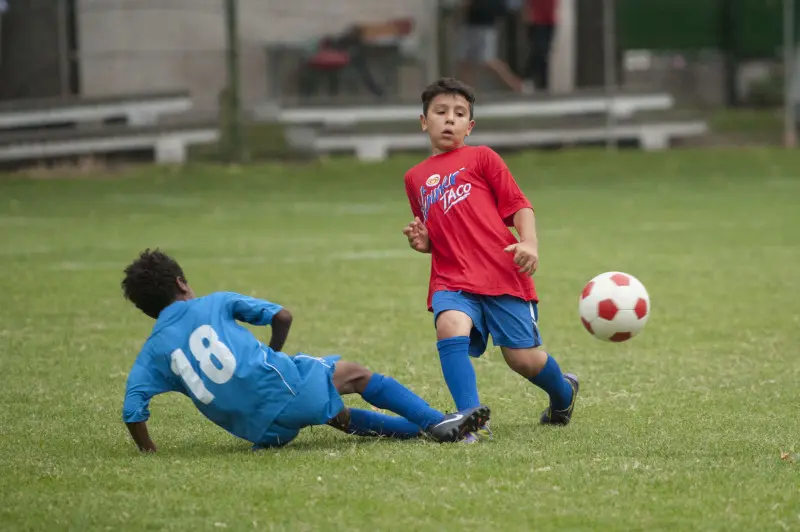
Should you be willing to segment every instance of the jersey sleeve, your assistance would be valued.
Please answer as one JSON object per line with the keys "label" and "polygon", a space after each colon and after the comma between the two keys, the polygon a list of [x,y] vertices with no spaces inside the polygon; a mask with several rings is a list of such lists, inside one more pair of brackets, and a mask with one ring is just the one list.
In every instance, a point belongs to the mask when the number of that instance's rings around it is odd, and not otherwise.
{"label": "jersey sleeve", "polygon": [[272,302],[235,293],[226,293],[227,300],[226,305],[234,319],[254,325],[259,326],[270,325],[274,316],[283,309],[283,306]]}
{"label": "jersey sleeve", "polygon": [[513,227],[513,216],[520,210],[526,208],[532,208],[531,204],[522,192],[503,159],[493,150],[487,147],[484,151],[482,163],[482,170],[483,176],[494,195],[499,213],[506,226]]}
{"label": "jersey sleeve", "polygon": [[155,368],[148,368],[146,360],[146,356],[140,355],[129,374],[126,386],[126,391],[123,406],[123,422],[128,423],[147,421],[150,417],[149,404],[153,396],[173,390],[170,384]]}
{"label": "jersey sleeve", "polygon": [[410,205],[413,216],[417,217],[424,221],[422,210],[419,201],[419,197],[417,191],[413,190],[413,186],[411,178],[409,174],[406,174],[404,181],[405,181],[405,186],[406,192]]}

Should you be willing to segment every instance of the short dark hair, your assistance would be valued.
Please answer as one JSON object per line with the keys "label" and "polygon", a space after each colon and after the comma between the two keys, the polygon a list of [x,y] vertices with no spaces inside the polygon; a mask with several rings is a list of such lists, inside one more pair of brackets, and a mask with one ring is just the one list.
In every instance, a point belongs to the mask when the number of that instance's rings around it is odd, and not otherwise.
{"label": "short dark hair", "polygon": [[180,279],[185,283],[186,281],[183,271],[179,264],[172,258],[158,249],[152,251],[148,248],[140,254],[138,258],[125,268],[124,272],[125,276],[121,283],[125,298],[151,318],[157,319],[162,310],[174,302],[183,293],[175,280]]}
{"label": "short dark hair", "polygon": [[444,77],[439,79],[425,88],[421,95],[423,110],[423,115],[427,116],[428,111],[430,104],[435,97],[444,94],[453,94],[463,96],[469,104],[470,119],[473,119],[473,114],[475,99],[475,94],[473,88],[466,84],[454,78]]}

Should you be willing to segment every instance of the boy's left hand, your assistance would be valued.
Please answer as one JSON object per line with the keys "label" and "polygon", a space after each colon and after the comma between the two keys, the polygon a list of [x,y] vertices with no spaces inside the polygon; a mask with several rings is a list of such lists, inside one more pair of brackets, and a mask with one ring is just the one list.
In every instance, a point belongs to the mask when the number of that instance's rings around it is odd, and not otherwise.
{"label": "boy's left hand", "polygon": [[520,242],[508,246],[503,250],[508,253],[514,252],[514,263],[520,267],[519,272],[532,275],[536,272],[538,265],[538,247],[530,242]]}

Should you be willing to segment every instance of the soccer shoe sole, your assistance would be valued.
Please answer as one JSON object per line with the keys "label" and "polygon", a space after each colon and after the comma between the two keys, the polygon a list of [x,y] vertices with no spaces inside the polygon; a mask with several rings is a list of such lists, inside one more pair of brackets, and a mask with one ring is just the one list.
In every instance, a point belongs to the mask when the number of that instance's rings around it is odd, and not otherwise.
{"label": "soccer shoe sole", "polygon": [[435,441],[442,443],[452,443],[460,440],[469,433],[474,432],[489,421],[491,412],[488,406],[479,406],[463,414],[463,418],[461,419],[459,424],[455,425],[448,429],[440,429],[436,432],[436,436],[430,435]]}
{"label": "soccer shoe sole", "polygon": [[474,444],[481,443],[487,441],[493,440],[493,434],[489,428],[487,423],[479,428],[478,430],[469,432],[460,440],[461,443],[468,444]]}

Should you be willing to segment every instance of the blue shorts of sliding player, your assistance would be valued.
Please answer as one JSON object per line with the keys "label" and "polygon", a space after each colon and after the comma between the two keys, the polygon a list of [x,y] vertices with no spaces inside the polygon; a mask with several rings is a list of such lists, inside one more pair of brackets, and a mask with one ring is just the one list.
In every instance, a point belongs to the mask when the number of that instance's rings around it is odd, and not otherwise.
{"label": "blue shorts of sliding player", "polygon": [[254,449],[273,447],[281,447],[289,443],[297,437],[301,429],[309,426],[325,424],[344,409],[344,403],[333,382],[336,363],[341,357],[335,355],[322,358],[301,354],[296,354],[292,358],[302,378],[303,386],[296,390],[297,394],[293,401],[282,411],[268,428]]}

